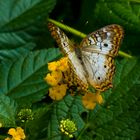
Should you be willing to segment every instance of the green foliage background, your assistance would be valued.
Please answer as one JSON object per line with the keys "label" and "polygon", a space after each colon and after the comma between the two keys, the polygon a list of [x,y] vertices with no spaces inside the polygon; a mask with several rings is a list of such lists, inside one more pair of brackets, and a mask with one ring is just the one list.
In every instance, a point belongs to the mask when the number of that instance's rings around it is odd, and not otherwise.
{"label": "green foliage background", "polygon": [[[34,114],[34,120],[29,122],[24,126],[27,140],[62,140],[69,139],[59,131],[59,123],[61,119],[70,118],[76,123],[78,130],[75,134],[75,139],[86,140],[140,140],[140,61],[139,57],[140,51],[140,0],[79,0],[75,1],[52,0],[0,0],[0,122],[3,126],[0,132],[0,139],[3,140],[6,136],[8,128],[18,126],[17,113],[23,108],[31,108]],[[73,97],[68,94],[62,101],[56,102],[52,101],[48,96],[48,86],[43,79],[47,72],[47,63],[60,58],[61,53],[54,43],[47,28],[47,18],[52,18],[58,21],[62,21],[67,25],[79,30],[84,33],[89,33],[103,26],[114,23],[119,24],[124,27],[125,33],[124,40],[121,47],[121,50],[135,56],[131,58],[116,57],[116,72],[113,83],[114,87],[104,93],[103,93],[105,101],[104,105],[97,106],[95,110],[91,111],[86,110],[82,105],[80,96]],[[68,33],[71,38],[78,42],[82,39]]]}

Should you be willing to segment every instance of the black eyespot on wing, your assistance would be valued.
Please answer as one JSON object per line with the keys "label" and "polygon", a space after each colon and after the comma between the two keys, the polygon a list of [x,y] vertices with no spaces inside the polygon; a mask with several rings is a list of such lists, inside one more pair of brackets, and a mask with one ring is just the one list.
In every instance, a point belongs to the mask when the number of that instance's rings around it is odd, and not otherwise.
{"label": "black eyespot on wing", "polygon": [[108,66],[104,65],[104,69],[105,68]]}
{"label": "black eyespot on wing", "polygon": [[100,77],[98,77],[98,80],[100,80]]}
{"label": "black eyespot on wing", "polygon": [[106,43],[104,43],[104,47],[108,47],[108,44]]}

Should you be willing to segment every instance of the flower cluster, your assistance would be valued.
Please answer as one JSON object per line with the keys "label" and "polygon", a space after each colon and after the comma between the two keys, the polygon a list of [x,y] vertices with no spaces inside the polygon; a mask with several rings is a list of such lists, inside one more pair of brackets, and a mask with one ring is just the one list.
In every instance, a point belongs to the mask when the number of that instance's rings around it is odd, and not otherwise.
{"label": "flower cluster", "polygon": [[6,140],[24,140],[26,137],[24,133],[24,130],[20,127],[16,127],[18,128],[10,128],[8,132],[9,136],[10,134],[11,136],[4,139]]}
{"label": "flower cluster", "polygon": [[97,91],[95,94],[89,92],[85,94],[82,98],[82,102],[85,107],[85,108],[93,110],[96,106],[97,102],[98,104],[102,104],[103,103],[103,99],[100,93],[100,92]]}
{"label": "flower cluster", "polygon": [[18,116],[21,121],[22,122],[26,122],[30,120],[33,120],[33,114],[31,109],[21,109],[19,113],[18,112]]}
{"label": "flower cluster", "polygon": [[48,62],[48,67],[49,71],[52,71],[46,75],[45,80],[50,86],[51,84],[51,87],[49,89],[49,96],[54,100],[60,100],[66,95],[67,85],[64,81],[63,76],[64,73],[69,69],[68,64],[68,58],[66,57],[63,58],[58,61],[56,61],[49,63]]}
{"label": "flower cluster", "polygon": [[60,123],[60,128],[61,132],[62,132],[66,135],[70,137],[68,138],[73,138],[73,134],[76,130],[77,132],[77,128],[74,122],[69,119],[64,119],[66,120],[61,120]]}

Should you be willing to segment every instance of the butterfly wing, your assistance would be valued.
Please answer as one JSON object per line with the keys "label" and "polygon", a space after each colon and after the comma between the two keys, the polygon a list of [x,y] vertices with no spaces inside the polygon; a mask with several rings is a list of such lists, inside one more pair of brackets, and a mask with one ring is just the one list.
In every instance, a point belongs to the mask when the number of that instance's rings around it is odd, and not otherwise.
{"label": "butterfly wing", "polygon": [[56,41],[58,45],[61,49],[64,54],[64,55],[68,57],[70,66],[72,69],[74,73],[79,81],[80,84],[81,82],[81,85],[85,85],[86,88],[87,84],[87,81],[85,76],[86,74],[81,63],[76,54],[72,43],[60,28],[59,28],[52,23],[48,23],[48,27],[51,33],[51,34]]}
{"label": "butterfly wing", "polygon": [[82,60],[87,73],[87,79],[90,85],[91,85],[96,89],[103,91],[111,87],[112,87],[112,80],[114,73],[115,69],[114,62],[114,57],[117,55],[120,44],[123,37],[123,30],[121,26],[113,24],[100,29],[90,34],[82,41],[80,46],[82,55]]}

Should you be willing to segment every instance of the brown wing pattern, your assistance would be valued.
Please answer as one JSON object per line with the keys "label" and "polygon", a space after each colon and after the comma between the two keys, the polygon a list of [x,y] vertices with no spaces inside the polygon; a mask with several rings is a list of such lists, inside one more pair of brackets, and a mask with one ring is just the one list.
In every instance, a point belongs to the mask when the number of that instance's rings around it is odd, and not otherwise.
{"label": "brown wing pattern", "polygon": [[121,26],[114,24],[113,25],[109,25],[98,30],[90,34],[85,38],[83,40],[80,45],[82,50],[86,50],[91,52],[92,51],[96,53],[100,53],[114,57],[115,56],[118,54],[118,50],[120,46],[124,33],[124,32]]}

